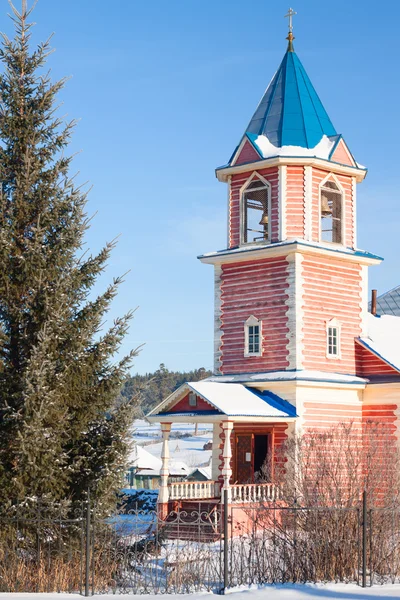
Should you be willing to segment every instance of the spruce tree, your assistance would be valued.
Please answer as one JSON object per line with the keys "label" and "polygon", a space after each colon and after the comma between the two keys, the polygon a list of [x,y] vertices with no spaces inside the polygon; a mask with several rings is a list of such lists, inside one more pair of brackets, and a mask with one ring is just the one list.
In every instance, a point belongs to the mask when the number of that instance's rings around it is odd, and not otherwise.
{"label": "spruce tree", "polygon": [[83,252],[84,235],[90,223],[85,212],[87,194],[70,176],[71,160],[67,148],[75,123],[66,123],[57,114],[57,94],[64,86],[65,80],[53,82],[44,68],[50,51],[49,40],[30,50],[31,14],[23,0],[21,12],[11,4],[16,36],[11,40],[3,33],[0,59],[3,68],[0,77],[0,408],[0,505],[10,499],[17,500],[29,496],[57,500],[66,498],[76,502],[84,497],[88,488],[104,503],[110,499],[120,480],[128,445],[128,432],[133,410],[132,402],[114,403],[134,353],[120,360],[113,359],[126,333],[131,314],[119,319],[106,331],[102,331],[104,319],[121,281],[116,279],[99,297],[92,297],[93,285],[105,268],[114,244],[108,243],[98,255],[88,256]]}

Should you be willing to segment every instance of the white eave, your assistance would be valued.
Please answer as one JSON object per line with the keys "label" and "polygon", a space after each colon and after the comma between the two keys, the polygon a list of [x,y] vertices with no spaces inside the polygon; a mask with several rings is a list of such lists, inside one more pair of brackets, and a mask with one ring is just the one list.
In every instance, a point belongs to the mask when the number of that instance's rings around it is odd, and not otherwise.
{"label": "white eave", "polygon": [[324,245],[320,243],[310,242],[300,239],[294,239],[268,244],[243,245],[238,247],[208,253],[198,256],[198,259],[205,264],[222,264],[233,262],[243,262],[260,258],[283,256],[297,252],[331,257],[334,256],[339,259],[347,260],[370,266],[380,264],[383,259],[378,256],[358,250],[354,250],[338,245]]}
{"label": "white eave", "polygon": [[294,165],[311,166],[334,172],[340,174],[348,175],[356,178],[358,183],[364,181],[368,170],[349,166],[329,160],[322,159],[317,157],[295,156],[277,156],[253,162],[232,166],[221,167],[216,170],[216,176],[220,182],[227,182],[229,177],[235,174],[244,172],[255,171],[275,166],[288,165]]}

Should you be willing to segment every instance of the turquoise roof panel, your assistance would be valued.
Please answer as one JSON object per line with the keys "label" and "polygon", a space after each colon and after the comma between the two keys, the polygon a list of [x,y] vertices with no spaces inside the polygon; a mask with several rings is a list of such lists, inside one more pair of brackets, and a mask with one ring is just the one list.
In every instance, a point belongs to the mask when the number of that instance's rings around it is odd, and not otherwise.
{"label": "turquoise roof panel", "polygon": [[257,135],[265,135],[273,145],[278,147],[287,146],[299,146],[305,148],[314,148],[321,140],[323,135],[330,136],[338,135],[315,90],[301,62],[295,52],[288,50],[285,55],[279,68],[268,87],[249,124],[246,133]]}

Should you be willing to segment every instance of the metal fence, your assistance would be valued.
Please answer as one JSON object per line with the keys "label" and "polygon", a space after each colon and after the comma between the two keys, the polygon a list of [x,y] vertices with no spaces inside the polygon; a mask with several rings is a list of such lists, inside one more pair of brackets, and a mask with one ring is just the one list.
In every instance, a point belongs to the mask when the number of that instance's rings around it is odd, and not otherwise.
{"label": "metal fence", "polygon": [[241,505],[215,504],[185,503],[163,518],[153,510],[133,510],[100,519],[95,507],[88,504],[67,518],[61,508],[38,505],[33,509],[23,505],[13,508],[9,515],[0,515],[0,592],[80,592],[83,596],[107,592],[136,594],[185,593],[203,590],[222,592],[229,587],[246,584],[335,581],[354,582],[360,585],[369,585],[400,582],[400,512],[398,508],[369,508],[364,495],[364,502],[355,507],[310,507],[293,504],[250,503]]}

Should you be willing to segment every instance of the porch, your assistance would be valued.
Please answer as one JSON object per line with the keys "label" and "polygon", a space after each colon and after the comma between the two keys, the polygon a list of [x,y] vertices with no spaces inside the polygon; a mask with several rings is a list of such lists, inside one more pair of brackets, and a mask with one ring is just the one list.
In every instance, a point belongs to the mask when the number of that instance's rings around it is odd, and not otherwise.
{"label": "porch", "polygon": [[[161,479],[158,501],[161,511],[166,514],[178,507],[189,507],[196,503],[220,505],[226,490],[229,504],[272,503],[281,499],[281,490],[274,482],[278,451],[296,418],[295,408],[287,402],[271,393],[248,388],[243,385],[202,381],[185,384],[148,415],[149,420],[160,423],[163,437]],[[183,422],[212,424],[213,432],[210,481],[169,482],[170,431],[174,424]]]}
{"label": "porch", "polygon": [[[216,499],[221,499],[222,491],[222,483],[217,481],[207,481],[205,482],[186,482],[172,483],[168,484],[168,494],[169,500],[195,500],[193,501]],[[259,483],[257,484],[238,484],[230,485],[230,497],[231,503],[274,502],[282,498],[279,486],[272,483]]]}

